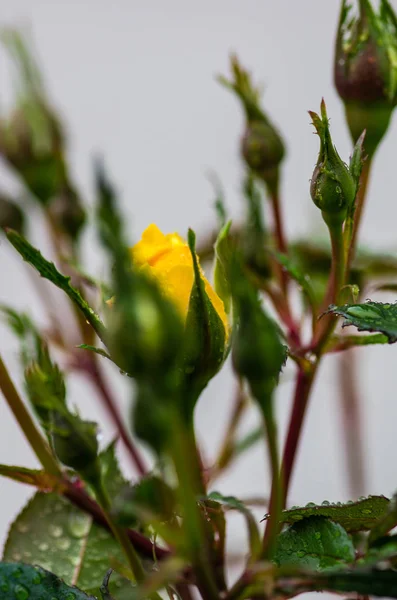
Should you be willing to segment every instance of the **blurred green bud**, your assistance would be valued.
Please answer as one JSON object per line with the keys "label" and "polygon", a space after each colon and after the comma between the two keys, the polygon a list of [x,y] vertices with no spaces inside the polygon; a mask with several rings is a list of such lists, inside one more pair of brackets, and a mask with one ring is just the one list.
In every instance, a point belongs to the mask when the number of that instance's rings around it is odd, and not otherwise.
{"label": "blurred green bud", "polygon": [[65,181],[65,165],[63,155],[63,136],[58,122],[56,118],[45,105],[36,100],[32,100],[31,104],[25,103],[12,115],[8,121],[0,120],[0,153],[5,159],[19,174],[26,186],[37,199],[44,204],[48,204],[61,188]]}
{"label": "blurred green bud", "polygon": [[246,278],[241,274],[234,278],[233,285],[233,294],[238,314],[238,325],[233,342],[232,355],[234,368],[239,375],[247,380],[254,396],[259,399],[263,397],[263,389],[272,390],[276,384],[282,368],[285,363],[287,355],[287,349],[281,340],[279,328],[262,307],[257,292]]}
{"label": "blurred green bud", "polygon": [[248,167],[263,180],[271,193],[276,191],[279,179],[279,167],[285,155],[285,148],[281,137],[277,130],[260,106],[260,91],[253,85],[250,74],[240,64],[236,56],[231,57],[232,78],[230,81],[223,77],[218,78],[220,82],[228,88],[234,91],[241,101],[245,112],[247,126],[241,142],[241,149],[242,155]]}
{"label": "blurred green bud", "polygon": [[21,208],[12,200],[4,195],[0,195],[0,229],[4,229],[9,228],[13,229],[22,235],[24,233],[25,225],[25,216]]}
{"label": "blurred green bud", "polygon": [[151,474],[143,478],[134,486],[126,486],[116,497],[113,502],[112,515],[117,523],[122,526],[129,527],[136,527],[138,523],[146,523],[153,519],[165,522],[171,520],[175,513],[175,496],[173,491],[163,480],[156,476]]}
{"label": "blurred green bud", "polygon": [[351,5],[345,0],[343,0],[336,42],[334,69],[335,84],[339,94],[345,105],[346,117],[354,143],[366,129],[365,150],[368,155],[372,156],[387,130],[392,112],[397,100],[397,18],[388,0],[381,0],[379,11],[375,11],[369,0],[358,0],[359,12],[357,17],[350,18]]}
{"label": "blurred green bud", "polygon": [[60,462],[76,471],[87,481],[95,485],[101,476],[100,464],[98,458],[97,423],[82,420],[79,416],[70,413],[65,409],[61,411],[56,410],[52,411],[51,437],[54,450]]}
{"label": "blurred green bud", "polygon": [[32,53],[19,32],[12,30],[4,30],[1,38],[7,50],[15,61],[19,95],[16,108],[9,117],[0,119],[0,153],[4,158],[17,172],[33,195],[43,204],[47,204],[60,189],[65,181],[64,138],[62,127],[57,116],[50,107],[39,70],[34,60]]}
{"label": "blurred green bud", "polygon": [[279,175],[278,168],[285,154],[285,148],[280,136],[274,127],[267,120],[254,122],[248,126],[242,139],[241,148],[242,155],[248,167],[264,181],[268,187],[270,191],[274,191],[277,187]]}
{"label": "blurred green bud", "polygon": [[331,138],[324,99],[321,104],[321,118],[318,114],[309,111],[313,124],[320,139],[320,149],[318,158],[311,181],[310,192],[313,201],[322,212],[323,217],[328,225],[343,223],[355,199],[358,182],[338,154]]}
{"label": "blurred green bud", "polygon": [[50,204],[49,209],[52,219],[56,226],[62,233],[66,235],[73,241],[77,240],[86,222],[86,213],[75,190],[68,184],[53,198]]}
{"label": "blurred green bud", "polygon": [[109,350],[115,362],[130,375],[140,380],[156,377],[160,379],[169,371],[174,368],[183,336],[183,325],[176,308],[162,293],[155,281],[143,272],[139,272],[131,268],[130,278],[131,288],[117,296],[109,312],[109,317],[107,341]]}

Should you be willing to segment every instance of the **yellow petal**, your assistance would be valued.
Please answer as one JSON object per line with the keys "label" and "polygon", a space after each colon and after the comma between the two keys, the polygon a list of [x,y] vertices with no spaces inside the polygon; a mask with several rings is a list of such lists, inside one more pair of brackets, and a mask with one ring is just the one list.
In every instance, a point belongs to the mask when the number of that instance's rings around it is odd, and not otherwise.
{"label": "yellow petal", "polygon": [[[178,306],[183,318],[187,318],[190,296],[194,280],[193,262],[190,250],[186,242],[176,233],[164,235],[156,225],[152,224],[142,233],[142,238],[131,250],[132,261],[138,266],[144,268],[146,272],[155,278],[166,296]],[[226,336],[228,335],[229,325],[222,301],[202,273],[205,289],[209,298],[225,327]]]}

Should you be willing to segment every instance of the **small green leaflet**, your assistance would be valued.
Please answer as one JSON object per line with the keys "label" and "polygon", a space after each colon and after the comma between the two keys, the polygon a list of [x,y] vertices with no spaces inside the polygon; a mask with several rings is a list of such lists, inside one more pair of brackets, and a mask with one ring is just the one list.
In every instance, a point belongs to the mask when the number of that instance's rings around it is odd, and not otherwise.
{"label": "small green leaflet", "polygon": [[237,498],[232,496],[224,496],[217,491],[213,491],[208,496],[209,499],[217,502],[223,505],[230,510],[235,510],[241,513],[245,517],[250,541],[250,551],[253,558],[255,558],[260,553],[261,545],[260,537],[257,525],[254,517],[250,510],[246,507],[244,503]]}
{"label": "small green leaflet", "polygon": [[70,277],[65,276],[60,273],[52,262],[47,261],[42,255],[40,251],[35,248],[22,236],[12,230],[6,231],[8,239],[24,260],[34,267],[42,277],[50,281],[56,286],[65,292],[68,296],[78,307],[101,339],[103,340],[105,333],[105,328],[100,318],[82,297],[79,291],[70,284]]}
{"label": "small green leaflet", "polygon": [[365,531],[371,529],[382,515],[384,515],[391,501],[383,496],[368,496],[370,497],[360,499],[355,502],[349,502],[344,504],[340,503],[335,504],[326,502],[320,505],[310,503],[303,507],[295,507],[288,510],[284,510],[281,515],[281,522],[287,524],[293,524],[312,516],[322,517],[326,517],[339,524],[347,531],[351,533],[359,531]]}
{"label": "small green leaflet", "polygon": [[330,305],[328,312],[345,318],[342,325],[344,327],[354,325],[359,331],[378,332],[386,335],[390,344],[397,342],[397,303],[385,303],[368,301],[368,302],[361,304],[337,306]]}
{"label": "small green leaflet", "polygon": [[369,537],[369,544],[375,543],[378,539],[383,537],[397,525],[397,494],[394,495],[388,506],[386,511],[380,516],[378,520],[371,529]]}
{"label": "small green leaflet", "polygon": [[292,566],[314,570],[322,570],[342,564],[349,564],[353,562],[355,557],[355,550],[350,537],[344,528],[324,517],[310,517],[294,524],[281,533],[278,538],[274,556],[274,560],[278,566]]}
{"label": "small green leaflet", "polygon": [[89,596],[75,587],[71,587],[66,584],[54,574],[39,567],[20,563],[0,562],[0,587],[2,600],[95,600],[94,596]]}
{"label": "small green leaflet", "polygon": [[[124,556],[119,546],[108,531],[93,522],[91,517],[75,507],[67,500],[53,493],[46,494],[36,493],[11,526],[4,549],[3,560],[29,563],[34,564],[53,572],[69,585],[75,585],[90,594],[97,594],[112,559],[124,564]],[[118,600],[128,599],[132,589],[130,582],[116,573],[111,577],[110,590]]]}
{"label": "small green leaflet", "polygon": [[19,482],[34,486],[40,490],[46,491],[53,490],[62,486],[62,485],[58,478],[42,470],[35,470],[17,466],[12,466],[0,464],[0,475]]}

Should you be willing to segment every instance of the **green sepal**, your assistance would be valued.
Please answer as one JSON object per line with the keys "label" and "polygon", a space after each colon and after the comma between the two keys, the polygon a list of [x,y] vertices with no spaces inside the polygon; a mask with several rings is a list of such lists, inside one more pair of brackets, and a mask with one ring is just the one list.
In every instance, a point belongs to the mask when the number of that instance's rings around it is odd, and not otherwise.
{"label": "green sepal", "polygon": [[189,229],[188,236],[188,244],[192,255],[194,274],[194,280],[190,297],[185,326],[182,361],[184,384],[188,398],[184,399],[184,407],[189,416],[192,412],[197,398],[213,376],[218,372],[225,358],[226,352],[226,333],[224,325],[207,294],[195,250],[195,233]]}
{"label": "green sepal", "polygon": [[223,302],[226,314],[230,315],[232,311],[231,294],[230,277],[229,273],[231,256],[230,237],[229,235],[232,222],[228,221],[221,229],[216,240],[214,247],[215,252],[214,275],[214,289]]}

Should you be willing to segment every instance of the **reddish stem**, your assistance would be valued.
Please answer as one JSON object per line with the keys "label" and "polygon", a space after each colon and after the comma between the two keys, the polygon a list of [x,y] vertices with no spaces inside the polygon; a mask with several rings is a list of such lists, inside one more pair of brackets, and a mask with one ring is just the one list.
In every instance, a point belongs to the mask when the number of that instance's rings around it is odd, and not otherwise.
{"label": "reddish stem", "polygon": [[285,444],[282,465],[283,508],[285,508],[290,484],[296,458],[298,446],[304,421],[307,406],[317,367],[315,364],[310,371],[306,372],[301,369],[298,369],[292,413],[290,419],[286,442]]}
{"label": "reddish stem", "polygon": [[[274,235],[276,240],[277,248],[281,253],[286,254],[288,250],[281,211],[281,205],[278,187],[278,185],[270,197],[273,211],[274,225]],[[281,287],[286,298],[287,298],[288,275],[281,265],[279,265],[279,274]]]}

